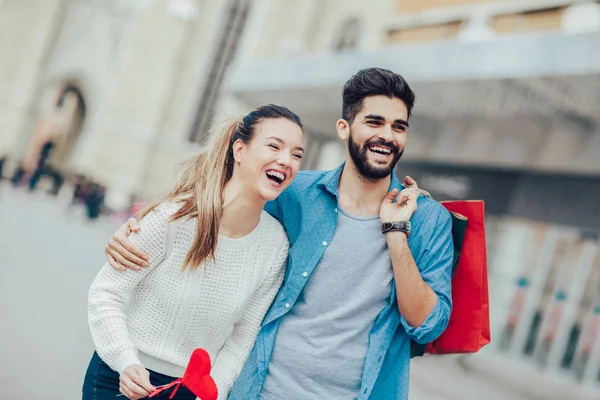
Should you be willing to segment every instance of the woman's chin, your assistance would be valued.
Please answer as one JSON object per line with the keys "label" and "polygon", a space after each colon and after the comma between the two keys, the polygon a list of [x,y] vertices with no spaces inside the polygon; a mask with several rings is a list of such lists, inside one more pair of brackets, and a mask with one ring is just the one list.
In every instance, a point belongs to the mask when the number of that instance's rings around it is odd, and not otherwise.
{"label": "woman's chin", "polygon": [[279,189],[270,187],[271,188],[260,188],[259,191],[259,195],[262,199],[266,201],[270,201],[274,200],[281,194],[282,190],[283,189]]}
{"label": "woman's chin", "polygon": [[276,192],[269,191],[271,192],[265,192],[267,191],[260,193],[260,197],[265,201],[270,201],[274,200],[279,196],[280,192],[274,193]]}

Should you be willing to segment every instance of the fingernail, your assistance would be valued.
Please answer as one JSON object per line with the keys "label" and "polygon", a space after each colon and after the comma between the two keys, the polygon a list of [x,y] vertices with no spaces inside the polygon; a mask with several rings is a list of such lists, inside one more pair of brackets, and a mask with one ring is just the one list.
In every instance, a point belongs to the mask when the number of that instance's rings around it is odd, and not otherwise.
{"label": "fingernail", "polygon": [[150,264],[147,262],[146,262],[142,264],[144,265],[142,266],[146,267]]}

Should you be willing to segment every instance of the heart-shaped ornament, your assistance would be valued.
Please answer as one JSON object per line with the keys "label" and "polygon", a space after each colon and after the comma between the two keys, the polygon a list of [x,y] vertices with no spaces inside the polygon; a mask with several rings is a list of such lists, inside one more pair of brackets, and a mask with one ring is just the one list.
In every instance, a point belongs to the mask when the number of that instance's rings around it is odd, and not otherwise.
{"label": "heart-shaped ornament", "polygon": [[210,376],[211,366],[211,362],[210,357],[206,350],[199,348],[194,350],[190,358],[190,360],[182,378],[182,384],[198,397],[201,400],[217,400],[218,396],[218,390],[214,379]]}
{"label": "heart-shaped ornament", "polygon": [[185,371],[183,377],[171,383],[158,388],[147,397],[151,398],[166,390],[173,388],[172,394],[168,398],[172,400],[181,384],[188,389],[201,400],[217,400],[218,396],[218,390],[214,379],[210,376],[211,366],[210,356],[203,348],[198,348],[193,351]]}

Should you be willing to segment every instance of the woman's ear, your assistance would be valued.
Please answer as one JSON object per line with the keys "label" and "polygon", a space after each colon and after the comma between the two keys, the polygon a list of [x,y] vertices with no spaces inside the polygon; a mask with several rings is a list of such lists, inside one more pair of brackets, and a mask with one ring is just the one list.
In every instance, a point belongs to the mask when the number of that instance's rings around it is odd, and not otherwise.
{"label": "woman's ear", "polygon": [[236,162],[240,162],[244,152],[245,152],[246,146],[244,142],[240,139],[238,139],[233,143],[232,147],[234,159]]}
{"label": "woman's ear", "polygon": [[336,129],[339,137],[343,140],[347,140],[349,136],[350,130],[350,125],[347,121],[343,119],[339,119],[336,124]]}

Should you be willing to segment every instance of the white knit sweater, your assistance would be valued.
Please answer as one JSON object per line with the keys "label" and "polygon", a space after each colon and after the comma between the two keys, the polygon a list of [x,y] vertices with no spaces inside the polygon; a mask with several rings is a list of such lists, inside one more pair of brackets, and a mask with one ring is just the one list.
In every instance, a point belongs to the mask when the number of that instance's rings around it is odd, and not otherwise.
{"label": "white knit sweater", "polygon": [[[99,356],[113,369],[121,374],[128,365],[140,364],[150,370],[176,377],[182,377],[192,351],[199,347],[206,349],[210,355],[213,366],[211,374],[217,384],[220,399],[225,399],[233,383],[238,376],[254,344],[261,323],[282,282],[289,243],[281,224],[263,211],[257,228],[244,238],[235,239],[219,236],[214,262],[208,261],[196,270],[182,270],[182,265],[196,235],[196,220],[168,222],[169,218],[178,208],[177,204],[169,203],[160,206],[140,221],[141,232],[130,235],[131,240],[149,255],[149,266],[140,271],[130,270],[120,272],[105,264],[92,283],[89,293],[89,323],[94,343]],[[167,255],[168,242],[173,245]]]}

